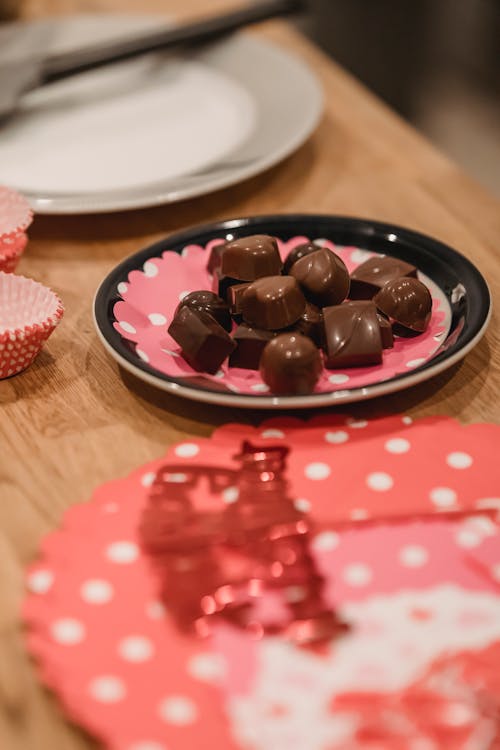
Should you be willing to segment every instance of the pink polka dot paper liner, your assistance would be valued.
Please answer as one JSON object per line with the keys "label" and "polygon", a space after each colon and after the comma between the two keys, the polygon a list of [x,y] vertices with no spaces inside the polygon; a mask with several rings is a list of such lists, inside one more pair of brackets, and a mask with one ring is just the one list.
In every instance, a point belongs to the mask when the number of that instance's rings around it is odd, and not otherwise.
{"label": "pink polka dot paper liner", "polygon": [[[121,299],[114,306],[115,328],[122,337],[134,344],[137,357],[159,372],[174,378],[200,377],[181,356],[179,346],[169,335],[167,330],[181,298],[189,292],[200,289],[212,289],[212,278],[206,269],[207,258],[212,246],[221,240],[213,240],[204,248],[198,245],[188,245],[181,254],[167,251],[160,257],[148,259],[142,271],[134,270],[116,286]],[[383,364],[375,367],[351,368],[333,371],[325,369],[315,389],[315,393],[326,393],[379,383],[416,368],[432,358],[449,331],[450,311],[444,295],[430,279],[421,276],[433,294],[433,310],[430,324],[425,334],[412,338],[396,338],[394,348],[384,351]],[[268,391],[258,372],[239,368],[230,368],[226,362],[215,376],[203,374],[205,380],[234,393],[261,395]],[[358,248],[338,246],[326,240],[322,240],[323,244],[336,252],[344,261],[350,272],[368,258],[376,254]],[[283,258],[297,245],[310,240],[302,236],[278,244]]]}
{"label": "pink polka dot paper liner", "polygon": [[64,314],[62,303],[56,294],[42,284],[22,276],[0,272],[0,379],[12,376],[27,368],[34,360]]}
{"label": "pink polka dot paper liner", "polygon": [[17,265],[27,243],[27,236],[26,231],[32,220],[32,212],[28,202],[24,197],[15,191],[0,185],[0,271],[13,272]]}
{"label": "pink polka dot paper liner", "polygon": [[[42,680],[58,695],[70,717],[114,750],[191,750],[198,747],[216,747],[222,750],[374,750],[381,747],[397,750],[488,750],[498,739],[500,632],[500,541],[496,515],[500,506],[500,475],[495,459],[499,428],[493,425],[461,426],[452,419],[430,418],[415,422],[400,416],[368,421],[337,416],[304,421],[275,418],[256,428],[232,424],[217,430],[210,439],[193,438],[171,447],[166,455],[137,469],[129,476],[98,487],[90,502],[70,508],[60,529],[43,539],[39,559],[28,572],[28,593],[24,607],[28,646],[36,659]],[[261,445],[284,443],[290,447],[289,470],[291,497],[316,521],[310,549],[326,583],[324,599],[350,626],[348,633],[318,652],[300,648],[276,635],[256,641],[234,626],[219,625],[209,640],[180,635],[157,595],[157,581],[139,543],[138,524],[157,472],[166,465],[171,483],[185,482],[205,467],[218,467],[223,480],[218,497],[204,498],[223,505],[238,501],[233,457],[245,437]],[[197,498],[210,490],[202,479],[196,487]]]}

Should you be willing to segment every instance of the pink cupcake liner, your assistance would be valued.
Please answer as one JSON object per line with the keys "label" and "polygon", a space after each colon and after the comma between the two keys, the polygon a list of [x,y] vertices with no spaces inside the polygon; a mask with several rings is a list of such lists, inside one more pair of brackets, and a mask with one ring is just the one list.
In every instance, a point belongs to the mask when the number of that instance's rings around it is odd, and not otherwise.
{"label": "pink cupcake liner", "polygon": [[15,269],[27,243],[27,237],[26,230],[31,223],[33,215],[28,202],[22,195],[4,186],[0,186],[0,270],[11,274]]}
{"label": "pink cupcake liner", "polygon": [[39,353],[42,347],[62,317],[64,310],[61,300],[52,290],[28,278],[0,271],[0,379],[15,375],[28,367]]}

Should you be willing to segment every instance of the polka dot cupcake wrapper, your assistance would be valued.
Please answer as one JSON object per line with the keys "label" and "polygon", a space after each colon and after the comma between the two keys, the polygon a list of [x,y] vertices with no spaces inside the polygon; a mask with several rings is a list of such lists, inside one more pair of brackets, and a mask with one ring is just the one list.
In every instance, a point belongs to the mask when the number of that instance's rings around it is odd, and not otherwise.
{"label": "polka dot cupcake wrapper", "polygon": [[[40,558],[28,572],[29,593],[23,606],[29,649],[38,661],[41,677],[59,696],[69,715],[113,750],[185,750],[209,744],[222,750],[289,748],[292,735],[296,750],[373,750],[373,711],[366,710],[367,696],[396,712],[394,726],[412,727],[409,739],[387,737],[388,725],[376,727],[383,747],[410,750],[416,737],[430,750],[475,748],[473,728],[483,722],[473,694],[465,701],[464,690],[452,692],[440,673],[451,668],[456,687],[467,670],[474,670],[474,683],[495,702],[499,699],[493,673],[500,667],[500,542],[496,517],[500,504],[500,479],[495,456],[499,427],[492,425],[461,426],[452,419],[429,418],[416,421],[398,416],[371,421],[331,414],[306,422],[278,417],[255,428],[231,423],[215,431],[210,439],[194,438],[170,447],[165,456],[97,489],[91,501],[68,510],[61,528],[43,540]],[[169,603],[160,603],[150,562],[142,555],[137,531],[139,520],[158,470],[166,465],[168,481],[179,485],[201,467],[218,467],[223,474],[236,467],[232,459],[244,438],[263,444],[287,444],[291,450],[289,461],[290,496],[315,521],[310,550],[325,581],[324,600],[352,626],[348,634],[320,655],[297,648],[277,636],[251,641],[243,631],[220,625],[208,641],[181,637],[169,615]],[[440,713],[430,728],[415,715],[416,695],[443,683],[432,703]],[[210,499],[204,481],[197,486],[197,499],[224,504],[238,502],[238,487],[232,478]],[[447,738],[436,746],[436,721]],[[460,713],[462,724],[460,734],[452,726]]]}
{"label": "polka dot cupcake wrapper", "polygon": [[26,231],[31,223],[33,215],[29,205],[25,198],[16,192],[4,186],[0,186],[0,271],[10,273],[14,271],[27,243]]}
{"label": "polka dot cupcake wrapper", "polygon": [[63,314],[63,307],[60,299],[51,290],[39,283],[21,276],[0,272],[0,379],[12,376],[27,368],[39,353],[43,345],[59,322]]}
{"label": "polka dot cupcake wrapper", "polygon": [[[212,288],[212,278],[206,269],[207,259],[212,247],[221,240],[213,240],[204,248],[197,245],[188,245],[180,254],[166,250],[161,257],[148,259],[141,270],[135,270],[117,284],[117,293],[122,298],[114,305],[115,329],[121,336],[134,344],[137,358],[169,377],[184,378],[198,375],[182,357],[178,345],[169,335],[167,330],[180,300],[190,291]],[[394,348],[384,351],[382,365],[332,371],[324,369],[315,391],[325,393],[381,382],[418,367],[431,358],[440,347],[448,331],[451,317],[448,304],[443,294],[431,280],[422,277],[433,295],[433,311],[429,327],[424,334],[411,338],[395,337]],[[251,394],[263,394],[269,390],[257,371],[229,367],[226,362],[214,376],[203,374],[202,378],[212,382],[217,389],[225,388],[234,393]],[[344,261],[350,272],[374,254],[358,248],[336,245],[325,239],[318,239],[317,242],[335,251]],[[283,260],[294,247],[309,239],[299,236],[284,242],[278,241]]]}

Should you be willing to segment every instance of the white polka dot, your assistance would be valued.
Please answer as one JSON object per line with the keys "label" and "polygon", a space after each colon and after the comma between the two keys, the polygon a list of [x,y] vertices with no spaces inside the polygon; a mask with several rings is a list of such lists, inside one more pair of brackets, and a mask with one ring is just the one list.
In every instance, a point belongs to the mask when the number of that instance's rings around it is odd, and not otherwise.
{"label": "white polka dot", "polygon": [[450,488],[446,487],[437,487],[430,490],[429,496],[432,502],[437,506],[443,508],[448,508],[454,506],[457,500],[457,495],[455,491]]}
{"label": "white polka dot", "polygon": [[147,363],[149,362],[149,357],[142,349],[138,348],[136,348],[136,353],[139,357],[139,358]]}
{"label": "white polka dot", "polygon": [[180,473],[175,473],[167,474],[166,477],[166,481],[170,483],[183,483],[187,481],[187,475],[179,472]]}
{"label": "white polka dot", "polygon": [[187,666],[189,674],[195,678],[204,682],[218,682],[226,675],[226,663],[223,657],[219,654],[208,652],[197,654],[190,659]]}
{"label": "white polka dot", "polygon": [[402,454],[408,452],[410,449],[410,442],[403,438],[392,438],[385,443],[385,450],[393,454]]}
{"label": "white polka dot", "polygon": [[146,261],[143,266],[143,269],[146,276],[151,278],[157,276],[159,272],[157,265],[153,263],[150,261]]}
{"label": "white polka dot", "polygon": [[409,567],[420,567],[426,564],[429,556],[427,550],[423,547],[419,545],[409,545],[402,548],[399,553],[399,559],[402,565]]}
{"label": "white polka dot", "polygon": [[152,601],[147,604],[146,611],[148,617],[153,620],[160,620],[164,619],[166,613],[166,609],[162,602],[158,601]]}
{"label": "white polka dot", "polygon": [[466,527],[472,529],[483,536],[496,536],[498,532],[498,527],[497,523],[487,516],[476,516],[468,518],[465,522]]}
{"label": "white polka dot", "polygon": [[115,703],[120,701],[126,696],[126,691],[124,683],[118,677],[112,676],[104,675],[96,678],[91,681],[88,689],[91,696],[95,700],[102,703]]}
{"label": "white polka dot", "polygon": [[329,376],[328,379],[331,384],[343,384],[349,381],[349,376],[345,374],[340,373],[336,373]]}
{"label": "white polka dot", "polygon": [[285,435],[283,431],[276,429],[267,429],[262,432],[261,435],[262,438],[267,438],[274,439],[272,438],[280,439],[285,437]]}
{"label": "white polka dot", "polygon": [[120,282],[117,286],[117,290],[120,295],[122,295],[126,293],[128,289],[128,285],[124,282]]}
{"label": "white polka dot", "polygon": [[350,258],[353,263],[360,264],[364,262],[370,258],[372,254],[366,251],[360,249],[356,249],[351,252]]}
{"label": "white polka dot", "polygon": [[44,569],[40,569],[31,573],[28,578],[27,584],[31,592],[38,594],[46,594],[52,585],[55,577],[51,571]]}
{"label": "white polka dot", "polygon": [[473,722],[475,722],[476,714],[471,707],[461,703],[451,703],[445,705],[441,713],[441,717],[447,725],[455,727],[461,727],[469,725]]}
{"label": "white polka dot", "polygon": [[130,636],[121,640],[118,645],[118,652],[122,659],[129,662],[136,663],[140,663],[151,659],[154,652],[154,648],[152,643],[148,638],[141,636]]}
{"label": "white polka dot", "polygon": [[126,321],[119,321],[119,324],[122,329],[126,332],[131,334],[135,334],[136,332],[136,328],[131,324]]}
{"label": "white polka dot", "polygon": [[218,379],[220,379],[224,378],[225,374],[223,370],[221,369],[220,369],[215,373],[214,377]]}
{"label": "white polka dot", "polygon": [[404,424],[409,425],[413,423],[413,419],[409,416],[404,416],[403,418],[402,416],[402,421]]}
{"label": "white polka dot", "polygon": [[118,564],[128,564],[133,562],[137,559],[139,552],[137,545],[132,542],[126,541],[118,541],[109,545],[106,550],[106,554],[109,560]]}
{"label": "white polka dot", "polygon": [[409,368],[415,368],[425,363],[426,359],[424,358],[417,358],[406,362],[406,367]]}
{"label": "white polka dot", "polygon": [[161,326],[166,324],[167,323],[167,319],[163,314],[159,313],[151,313],[147,315],[152,325],[157,326]]}
{"label": "white polka dot", "polygon": [[190,458],[196,456],[200,450],[199,446],[195,443],[183,443],[176,446],[174,450],[175,455],[182,458]]}
{"label": "white polka dot", "polygon": [[191,292],[188,290],[183,290],[179,295],[179,301],[181,301]]}
{"label": "white polka dot", "polygon": [[370,514],[369,513],[366,509],[362,508],[355,508],[351,510],[350,514],[350,518],[353,520],[364,520],[368,518]]}
{"label": "white polka dot", "polygon": [[255,392],[268,392],[270,387],[263,383],[256,383],[251,386],[251,390]]}
{"label": "white polka dot", "polygon": [[313,540],[312,543],[313,548],[318,551],[329,551],[335,549],[338,545],[340,540],[339,536],[336,532],[332,531],[323,531],[316,535]]}
{"label": "white polka dot", "polygon": [[331,473],[331,470],[328,464],[320,462],[314,462],[306,465],[304,472],[307,478],[313,480],[323,480],[329,477]]}
{"label": "white polka dot", "polygon": [[127,750],[167,750],[166,746],[158,742],[149,740],[143,740],[134,743],[127,748]]}
{"label": "white polka dot", "polygon": [[159,710],[161,718],[168,723],[178,726],[185,726],[193,723],[197,717],[197,710],[195,704],[189,698],[181,696],[171,696],[163,701],[160,705]]}
{"label": "white polka dot", "polygon": [[80,593],[83,600],[88,603],[98,605],[108,603],[113,597],[113,587],[108,581],[99,579],[92,579],[84,582],[80,589]]}
{"label": "white polka dot", "polygon": [[472,465],[473,461],[472,457],[468,454],[464,452],[451,452],[446,458],[446,462],[451,468],[460,469],[464,469],[468,468]]}
{"label": "white polka dot", "polygon": [[285,597],[288,603],[297,603],[304,600],[306,598],[307,592],[303,586],[297,585],[286,587],[285,593]]}
{"label": "white polka dot", "polygon": [[309,512],[311,508],[311,504],[310,501],[304,498],[299,498],[294,501],[294,507],[299,511],[305,513]]}
{"label": "white polka dot", "polygon": [[346,424],[350,427],[356,429],[360,429],[364,428],[368,425],[368,421],[359,419],[360,420],[352,419],[347,419]]}
{"label": "white polka dot", "polygon": [[500,497],[493,497],[491,498],[482,498],[476,501],[476,507],[480,509],[484,509],[499,510],[500,512]]}
{"label": "white polka dot", "polygon": [[392,477],[388,474],[384,472],[373,472],[366,477],[366,482],[369,488],[375,491],[381,492],[390,490],[393,486],[394,483]]}
{"label": "white polka dot", "polygon": [[493,565],[491,569],[491,573],[493,577],[496,581],[500,582],[500,563],[496,563],[498,564]]}
{"label": "white polka dot", "polygon": [[[326,238],[316,238],[312,240],[313,244],[314,244],[322,247],[329,242]],[[337,250],[341,249],[342,248],[337,248]]]}
{"label": "white polka dot", "polygon": [[476,547],[480,545],[482,541],[482,535],[473,529],[469,528],[463,527],[457,533],[455,537],[456,542],[459,546],[467,549]]}
{"label": "white polka dot", "polygon": [[65,618],[56,621],[52,624],[50,629],[52,637],[56,642],[62,645],[74,645],[82,642],[85,637],[85,627],[80,621],[72,618]]}
{"label": "white polka dot", "polygon": [[359,587],[368,585],[372,579],[373,575],[371,568],[362,563],[352,563],[345,568],[342,575],[344,581],[349,585],[355,587]]}
{"label": "white polka dot", "polygon": [[150,487],[154,482],[156,478],[156,473],[154,472],[148,472],[143,475],[142,476],[140,480],[141,485],[145,487]]}
{"label": "white polka dot", "polygon": [[222,495],[225,502],[229,504],[233,503],[237,501],[239,496],[239,491],[237,487],[228,487],[223,491]]}
{"label": "white polka dot", "polygon": [[336,444],[340,444],[345,442],[350,438],[347,432],[340,430],[336,431],[332,431],[325,434],[325,441],[329,443]]}

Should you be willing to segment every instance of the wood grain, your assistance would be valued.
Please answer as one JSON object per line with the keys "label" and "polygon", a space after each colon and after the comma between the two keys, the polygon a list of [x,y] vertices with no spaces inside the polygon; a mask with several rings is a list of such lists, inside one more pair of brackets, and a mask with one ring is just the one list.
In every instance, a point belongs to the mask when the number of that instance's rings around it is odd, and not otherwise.
{"label": "wood grain", "polygon": [[[190,434],[209,435],[215,425],[234,420],[256,423],[266,414],[203,406],[153,391],[121,372],[98,343],[91,319],[91,301],[98,283],[119,260],[172,231],[202,222],[248,214],[303,211],[353,215],[398,223],[428,233],[457,248],[476,263],[488,280],[498,309],[500,300],[500,204],[355,81],[284,22],[273,22],[253,31],[294,52],[313,68],[325,89],[325,113],[320,126],[309,142],[283,164],[238,186],[174,206],[92,217],[37,217],[30,233],[30,243],[18,271],[48,284],[60,294],[66,306],[65,319],[33,366],[24,374],[0,383],[2,415],[0,422],[0,747],[4,750],[81,750],[95,746],[92,741],[67,723],[55,700],[39,686],[33,668],[23,650],[18,613],[23,590],[22,569],[35,555],[41,536],[56,526],[67,506],[86,499],[98,484],[124,474],[162,453],[167,445]],[[465,361],[430,382],[407,391],[350,408],[350,413],[372,415],[399,410],[415,415],[448,414],[465,421],[500,421],[500,347],[497,312],[485,337]],[[76,2],[72,0],[26,0],[25,15],[134,9],[132,2]],[[136,9],[195,15],[208,5],[202,0],[150,0]],[[215,12],[231,5],[225,0],[211,1],[210,10]]]}

